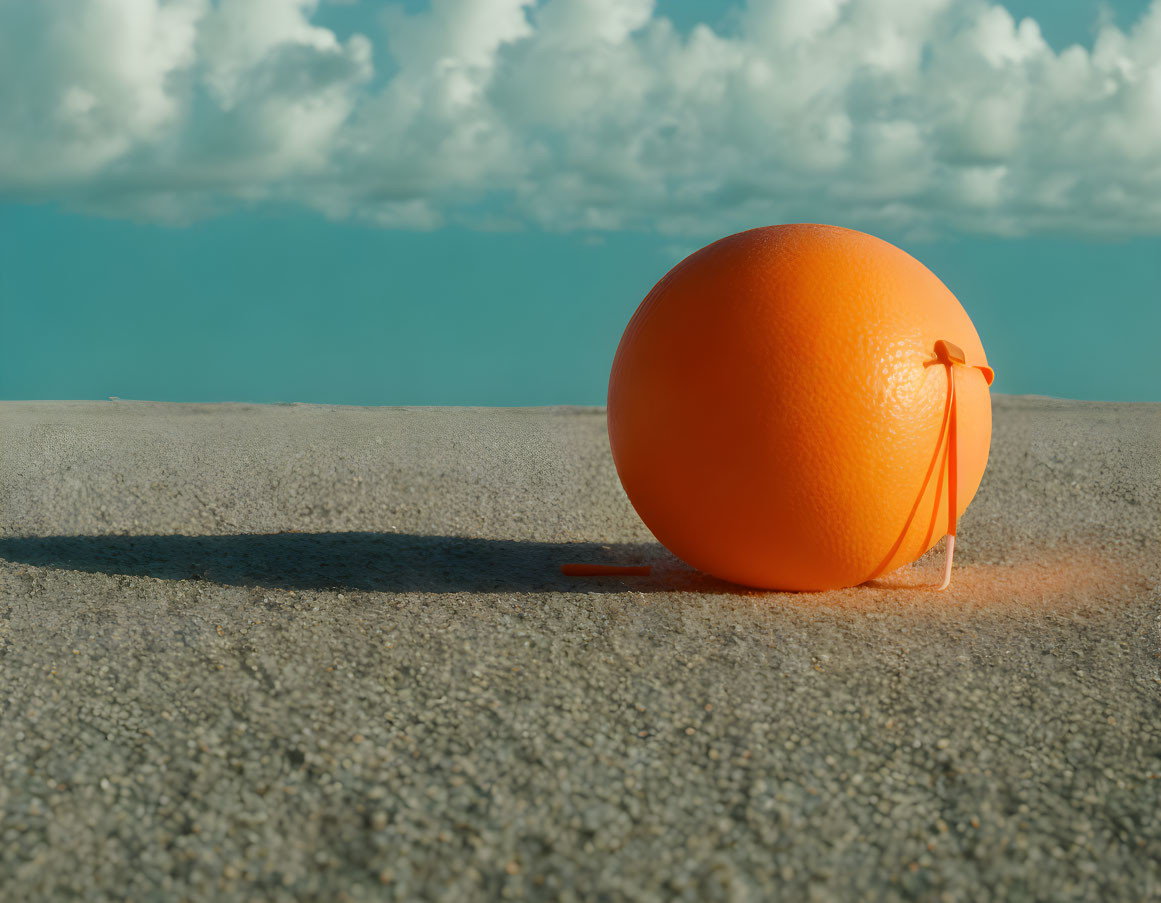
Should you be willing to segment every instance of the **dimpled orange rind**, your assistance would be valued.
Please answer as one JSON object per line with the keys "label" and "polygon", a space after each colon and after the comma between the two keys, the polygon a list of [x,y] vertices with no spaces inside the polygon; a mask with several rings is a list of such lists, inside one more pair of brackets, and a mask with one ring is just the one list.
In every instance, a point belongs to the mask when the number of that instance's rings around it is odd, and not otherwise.
{"label": "dimpled orange rind", "polygon": [[991,409],[984,351],[974,326],[958,300],[929,269],[899,248],[868,234],[828,225],[794,224],[754,229],[724,238],[685,258],[656,285],[633,315],[616,352],[608,392],[608,428],[614,461],[625,491],[641,518],[662,544],[690,565],[719,578],[754,587],[784,590],[823,590],[857,585],[913,561],[940,540],[947,530],[946,420],[950,366],[934,366],[936,341],[957,345],[969,366],[955,368],[958,434],[957,517],[974,497],[986,467],[991,433]]}

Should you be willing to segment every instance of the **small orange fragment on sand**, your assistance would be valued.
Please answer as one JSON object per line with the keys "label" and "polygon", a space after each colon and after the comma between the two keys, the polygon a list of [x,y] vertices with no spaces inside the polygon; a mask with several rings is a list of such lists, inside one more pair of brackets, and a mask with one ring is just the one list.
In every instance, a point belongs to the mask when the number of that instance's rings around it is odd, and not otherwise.
{"label": "small orange fragment on sand", "polygon": [[513,876],[519,873],[521,869],[519,863],[514,860],[508,862],[505,868],[506,873]]}

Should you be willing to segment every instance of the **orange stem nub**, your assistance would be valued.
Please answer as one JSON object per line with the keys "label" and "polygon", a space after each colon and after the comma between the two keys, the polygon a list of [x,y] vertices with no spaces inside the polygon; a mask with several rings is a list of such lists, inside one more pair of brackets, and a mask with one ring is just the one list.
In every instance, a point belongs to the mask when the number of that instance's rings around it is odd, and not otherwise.
{"label": "orange stem nub", "polygon": [[573,563],[561,565],[561,573],[567,576],[648,576],[651,572],[651,566],[645,565],[609,565]]}

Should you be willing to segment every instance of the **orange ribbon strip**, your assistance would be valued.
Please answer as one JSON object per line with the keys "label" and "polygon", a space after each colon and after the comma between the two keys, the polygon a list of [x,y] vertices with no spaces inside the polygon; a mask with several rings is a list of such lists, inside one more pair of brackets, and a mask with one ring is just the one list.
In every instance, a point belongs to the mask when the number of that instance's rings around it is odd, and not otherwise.
{"label": "orange ribbon strip", "polygon": [[[943,580],[938,588],[941,592],[949,586],[954,555],[957,524],[957,497],[958,485],[957,452],[958,448],[957,425],[957,404],[955,386],[955,365],[967,366],[965,353],[956,345],[945,340],[938,340],[934,346],[937,362],[945,365],[947,369],[949,395],[945,425],[948,438],[948,507],[947,550]],[[994,379],[994,371],[986,365],[970,365],[983,373],[989,387]]]}

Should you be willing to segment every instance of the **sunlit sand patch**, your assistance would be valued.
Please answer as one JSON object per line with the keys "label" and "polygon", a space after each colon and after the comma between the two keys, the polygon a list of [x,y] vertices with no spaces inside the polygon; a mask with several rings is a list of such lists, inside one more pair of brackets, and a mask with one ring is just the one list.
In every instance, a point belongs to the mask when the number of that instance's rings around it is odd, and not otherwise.
{"label": "sunlit sand patch", "polygon": [[938,549],[917,562],[856,588],[872,604],[902,597],[912,601],[914,607],[934,607],[980,613],[991,611],[1007,615],[1058,612],[1088,612],[1129,601],[1149,586],[1144,561],[1131,558],[1115,558],[1091,548],[1071,547],[1038,551],[1034,556],[1022,556],[999,562],[964,563],[957,566],[949,589],[939,593],[935,588],[940,580]]}

